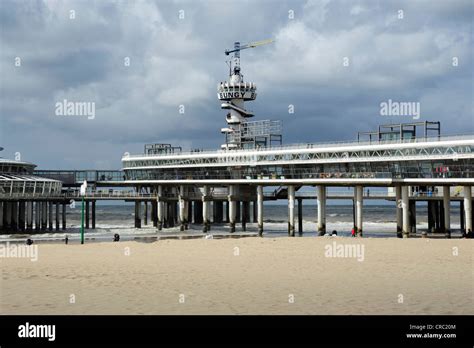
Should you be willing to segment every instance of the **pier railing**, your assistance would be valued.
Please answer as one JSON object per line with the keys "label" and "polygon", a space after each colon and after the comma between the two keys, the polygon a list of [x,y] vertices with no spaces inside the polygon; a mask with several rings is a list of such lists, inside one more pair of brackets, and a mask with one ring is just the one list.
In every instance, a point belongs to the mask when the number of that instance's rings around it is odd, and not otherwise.
{"label": "pier railing", "polygon": [[[285,145],[279,145],[247,149],[240,149],[204,150],[194,151],[196,150],[183,151],[179,153],[179,157],[190,155],[229,154],[256,152],[286,150],[303,149],[339,147],[346,147],[376,145],[409,144],[421,144],[431,142],[453,141],[462,140],[474,140],[474,134],[463,134],[461,135],[453,135],[430,137],[420,137],[409,139],[383,140],[361,141],[340,141],[311,143],[300,143]],[[128,155],[128,154],[121,159],[124,160],[137,158],[158,157],[161,155],[152,155],[142,154]]]}

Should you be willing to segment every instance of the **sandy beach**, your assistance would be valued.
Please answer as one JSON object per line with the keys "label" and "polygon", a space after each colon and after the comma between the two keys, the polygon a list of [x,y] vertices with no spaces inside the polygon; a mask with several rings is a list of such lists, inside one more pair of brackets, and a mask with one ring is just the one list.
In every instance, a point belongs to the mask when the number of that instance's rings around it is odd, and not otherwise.
{"label": "sandy beach", "polygon": [[150,243],[133,242],[76,244],[37,244],[38,259],[6,257],[0,258],[2,278],[0,290],[0,314],[474,314],[474,244],[472,240],[452,239],[430,239],[362,238],[320,237],[316,238],[263,238],[172,240],[163,240]]}

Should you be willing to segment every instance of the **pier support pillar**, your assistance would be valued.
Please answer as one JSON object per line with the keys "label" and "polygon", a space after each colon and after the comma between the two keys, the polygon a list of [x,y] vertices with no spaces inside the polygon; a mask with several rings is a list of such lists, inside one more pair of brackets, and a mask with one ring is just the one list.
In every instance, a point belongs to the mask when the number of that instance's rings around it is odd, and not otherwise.
{"label": "pier support pillar", "polygon": [[95,229],[96,227],[96,201],[94,200],[92,200],[91,205],[91,224],[92,229]]}
{"label": "pier support pillar", "polygon": [[146,201],[142,202],[144,203],[144,210],[143,217],[145,227],[147,224],[148,226],[148,202]]}
{"label": "pier support pillar", "polygon": [[433,234],[435,227],[434,210],[432,201],[428,200],[427,203],[428,224],[428,232]]}
{"label": "pier support pillar", "polygon": [[134,216],[135,222],[135,228],[141,228],[141,203],[140,201],[136,201],[135,204],[135,212]]}
{"label": "pier support pillar", "polygon": [[402,231],[402,220],[403,222],[402,215],[402,207],[401,190],[402,192],[401,186],[395,186],[396,198],[396,229],[397,237],[401,238],[403,236]]}
{"label": "pier support pillar", "polygon": [[16,232],[17,230],[18,232],[18,202],[16,201],[14,201],[10,203],[11,207],[11,229]]}
{"label": "pier support pillar", "polygon": [[223,202],[225,203],[224,210],[225,216],[224,221],[225,223],[229,223],[230,222],[229,217],[229,202],[227,201],[228,202]]}
{"label": "pier support pillar", "polygon": [[5,229],[6,231],[10,231],[12,226],[12,203],[10,202],[5,202],[5,212],[4,223]]}
{"label": "pier support pillar", "polygon": [[295,206],[295,189],[294,185],[289,185],[288,188],[288,232],[289,236],[294,236],[295,234],[295,214],[294,210]]}
{"label": "pier support pillar", "polygon": [[202,202],[203,206],[202,214],[203,218],[203,232],[205,233],[209,231],[210,230],[209,211],[209,196],[208,198],[209,192],[209,187],[206,185],[204,185],[203,190]]}
{"label": "pier support pillar", "polygon": [[60,208],[60,204],[61,203],[57,202],[55,204],[55,227],[56,231],[59,231],[60,227],[59,216],[60,218],[60,211],[59,206]]}
{"label": "pier support pillar", "polygon": [[321,236],[325,234],[326,232],[326,187],[322,185],[318,186],[317,187],[317,212],[318,218],[317,227],[318,235]]}
{"label": "pier support pillar", "polygon": [[62,230],[66,230],[66,203],[63,203],[62,206]]}
{"label": "pier support pillar", "polygon": [[151,203],[151,212],[152,218],[151,216],[153,227],[157,227],[157,201],[155,200],[154,199]]}
{"label": "pier support pillar", "polygon": [[303,202],[301,198],[299,198],[298,201],[298,232],[301,236],[303,232],[303,219],[302,212]]}
{"label": "pier support pillar", "polygon": [[464,186],[464,204],[466,232],[469,236],[471,235],[473,230],[471,229],[473,228],[472,223],[472,187],[470,186]]}
{"label": "pier support pillar", "polygon": [[4,203],[0,201],[0,232],[3,228],[4,224],[3,218],[4,220]]}
{"label": "pier support pillar", "polygon": [[26,204],[26,211],[27,209],[26,216],[26,227],[27,231],[32,231],[33,227],[33,203],[32,201],[28,201]]}
{"label": "pier support pillar", "polygon": [[40,203],[42,207],[41,210],[42,210],[41,215],[41,230],[43,230],[43,231],[47,229],[47,217],[48,219],[47,212],[47,202],[45,201]]}
{"label": "pier support pillar", "polygon": [[263,187],[264,186],[261,185],[257,186],[257,214],[258,230],[259,236],[263,236],[263,191]]}
{"label": "pier support pillar", "polygon": [[180,231],[184,231],[186,227],[186,221],[187,217],[186,210],[186,203],[184,199],[184,185],[180,185],[180,190],[178,198],[179,202],[179,213],[180,227]]}
{"label": "pier support pillar", "polygon": [[409,200],[410,221],[410,232],[412,233],[416,233],[416,202],[415,200],[411,200],[410,202]]}
{"label": "pier support pillar", "polygon": [[464,202],[462,201],[460,201],[460,209],[459,207],[460,213],[460,228],[463,236],[465,233],[465,223],[464,219],[465,215],[464,208]]}
{"label": "pier support pillar", "polygon": [[25,231],[25,227],[26,209],[26,205],[25,201],[19,201],[19,215],[18,222],[19,220],[19,225],[18,227],[20,231]]}
{"label": "pier support pillar", "polygon": [[444,186],[443,189],[443,196],[444,216],[444,224],[445,236],[449,239],[451,235],[450,218],[450,187],[448,186]]}
{"label": "pier support pillar", "polygon": [[408,238],[410,233],[411,228],[410,227],[410,220],[409,205],[408,186],[405,185],[401,187],[402,193],[402,206],[403,224],[402,228],[403,236],[404,238]]}
{"label": "pier support pillar", "polygon": [[35,204],[35,208],[34,206],[35,212],[35,228],[38,232],[40,230],[41,226],[41,220],[40,222],[41,214],[41,205],[39,201],[36,201]]}
{"label": "pier support pillar", "polygon": [[53,202],[51,201],[49,202],[48,203],[48,213],[49,227],[49,231],[52,231],[53,229]]}
{"label": "pier support pillar", "polygon": [[235,185],[230,185],[229,188],[228,202],[229,208],[229,215],[230,231],[231,233],[235,232],[236,214],[236,204],[237,202],[235,201],[236,189]]}
{"label": "pier support pillar", "polygon": [[362,237],[363,233],[363,186],[358,184],[355,188],[356,204],[356,236],[361,237]]}
{"label": "pier support pillar", "polygon": [[253,201],[253,220],[251,221],[255,222],[253,223],[258,222],[258,212],[257,201]]}
{"label": "pier support pillar", "polygon": [[163,211],[164,210],[163,203],[161,200],[162,198],[162,186],[160,185],[158,186],[157,201],[157,224],[158,230],[162,230],[163,226],[163,220],[164,216]]}
{"label": "pier support pillar", "polygon": [[85,228],[88,229],[90,228],[90,202],[87,200],[85,200]]}

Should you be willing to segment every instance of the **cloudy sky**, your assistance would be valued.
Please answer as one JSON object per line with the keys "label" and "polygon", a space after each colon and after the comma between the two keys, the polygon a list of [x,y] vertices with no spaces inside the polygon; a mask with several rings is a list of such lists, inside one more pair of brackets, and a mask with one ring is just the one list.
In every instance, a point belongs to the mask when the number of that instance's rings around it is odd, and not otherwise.
{"label": "cloudy sky", "polygon": [[[474,2],[470,0],[347,1],[343,0],[285,1],[281,0],[253,1],[165,1],[125,0],[115,1],[1,0],[0,5],[0,145],[5,148],[1,156],[12,158],[19,151],[22,160],[32,161],[44,169],[118,169],[123,152],[140,153],[144,143],[159,142],[170,143],[188,148],[217,148],[223,140],[219,130],[225,126],[225,115],[216,97],[216,84],[226,79],[228,71],[224,49],[232,47],[234,41],[248,42],[270,38],[277,40],[272,44],[242,52],[242,69],[245,79],[258,85],[258,99],[246,106],[256,114],[255,119],[279,119],[284,122],[284,143],[325,141],[355,139],[358,130],[370,130],[380,123],[413,121],[409,116],[380,116],[380,103],[388,100],[420,103],[421,120],[441,121],[443,134],[460,134],[474,132],[473,42]],[[95,118],[55,115],[55,103],[64,100],[95,103]],[[294,113],[287,112],[289,104],[294,105]],[[179,113],[179,105],[186,107],[184,114]]]}

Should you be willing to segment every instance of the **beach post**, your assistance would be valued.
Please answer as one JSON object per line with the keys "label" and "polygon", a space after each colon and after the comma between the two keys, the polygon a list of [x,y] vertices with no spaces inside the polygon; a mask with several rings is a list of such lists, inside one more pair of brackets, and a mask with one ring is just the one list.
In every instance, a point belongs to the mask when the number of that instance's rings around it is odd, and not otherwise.
{"label": "beach post", "polygon": [[263,186],[258,184],[257,189],[257,214],[258,226],[258,230],[259,236],[263,236]]}
{"label": "beach post", "polygon": [[295,206],[295,189],[294,185],[289,185],[288,188],[288,235],[294,237],[295,233],[295,214],[294,210]]}
{"label": "beach post", "polygon": [[317,186],[317,205],[318,223],[317,227],[319,236],[325,235],[326,229],[326,187],[322,185],[318,185],[320,186]]}

